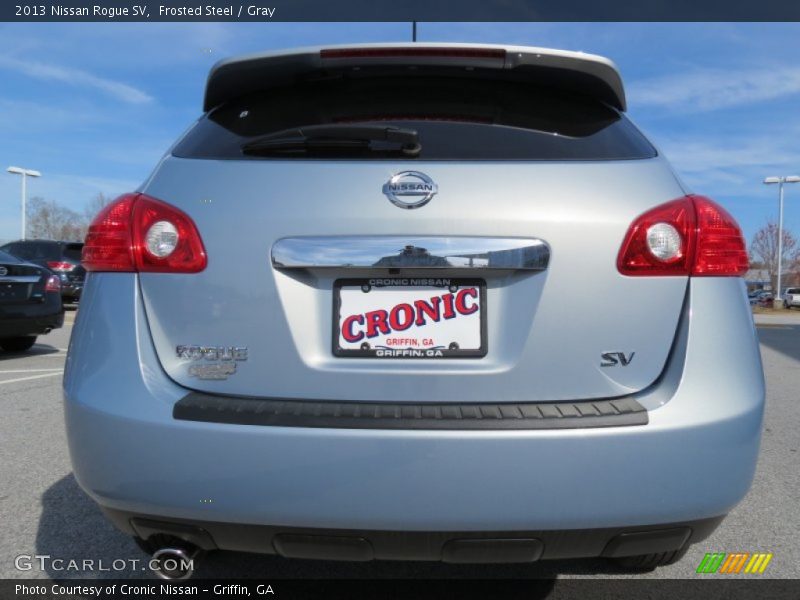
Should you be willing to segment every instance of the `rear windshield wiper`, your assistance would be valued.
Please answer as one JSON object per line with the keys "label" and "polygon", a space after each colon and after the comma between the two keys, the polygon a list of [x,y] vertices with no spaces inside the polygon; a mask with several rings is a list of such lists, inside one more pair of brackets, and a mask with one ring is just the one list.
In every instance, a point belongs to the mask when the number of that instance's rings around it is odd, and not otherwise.
{"label": "rear windshield wiper", "polygon": [[323,124],[304,127],[287,129],[262,136],[249,141],[242,146],[242,151],[246,154],[268,155],[273,154],[294,154],[314,152],[332,153],[360,151],[399,152],[407,156],[416,156],[420,153],[421,147],[417,131],[392,126],[372,125],[354,125]]}

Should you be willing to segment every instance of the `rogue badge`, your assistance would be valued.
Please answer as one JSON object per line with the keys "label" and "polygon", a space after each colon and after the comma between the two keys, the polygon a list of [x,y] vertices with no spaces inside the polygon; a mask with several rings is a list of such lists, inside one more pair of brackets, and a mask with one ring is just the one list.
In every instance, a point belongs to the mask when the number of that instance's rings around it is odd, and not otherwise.
{"label": "rogue badge", "polygon": [[192,361],[188,369],[188,375],[206,380],[224,380],[237,372],[237,363],[248,359],[248,347],[222,346],[185,345],[177,345],[176,354],[178,358]]}

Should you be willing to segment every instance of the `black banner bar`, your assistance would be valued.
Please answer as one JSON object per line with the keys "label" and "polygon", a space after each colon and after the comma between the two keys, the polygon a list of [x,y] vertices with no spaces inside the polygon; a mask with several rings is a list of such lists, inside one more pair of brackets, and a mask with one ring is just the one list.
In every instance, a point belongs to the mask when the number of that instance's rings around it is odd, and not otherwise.
{"label": "black banner bar", "polygon": [[469,21],[613,21],[617,22],[650,21],[800,21],[800,3],[796,0],[675,0],[527,0],[461,0],[455,2],[420,0],[262,0],[161,0],[157,3],[147,0],[68,0],[36,1],[16,0],[0,4],[0,21],[60,22],[121,21],[126,22],[201,21],[284,22],[317,21],[331,22],[422,21],[434,22]]}
{"label": "black banner bar", "polygon": [[293,600],[317,598],[328,600],[348,599],[395,600],[435,598],[439,600],[490,600],[550,598],[554,600],[586,599],[590,598],[668,600],[711,600],[796,599],[800,594],[800,580],[776,580],[745,577],[725,579],[707,575],[695,579],[675,580],[619,579],[579,579],[575,580],[533,579],[494,580],[478,579],[443,580],[395,579],[373,580],[344,579],[334,580],[317,579],[301,580],[271,579],[255,580],[207,580],[167,581],[156,579],[102,580],[0,580],[0,600],[66,600],[89,599],[112,600],[155,599],[233,599]]}

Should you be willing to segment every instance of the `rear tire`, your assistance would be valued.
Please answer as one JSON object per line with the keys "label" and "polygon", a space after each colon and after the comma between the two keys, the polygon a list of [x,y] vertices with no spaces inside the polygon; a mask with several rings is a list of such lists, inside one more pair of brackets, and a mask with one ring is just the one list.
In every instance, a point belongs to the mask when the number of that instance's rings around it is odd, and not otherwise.
{"label": "rear tire", "polygon": [[617,565],[626,570],[635,571],[651,571],[658,567],[672,564],[682,559],[688,551],[688,545],[678,550],[625,557],[618,557],[612,559]]}
{"label": "rear tire", "polygon": [[34,344],[36,342],[37,336],[22,336],[10,338],[0,339],[0,348],[6,351],[13,352],[21,352],[29,350]]}

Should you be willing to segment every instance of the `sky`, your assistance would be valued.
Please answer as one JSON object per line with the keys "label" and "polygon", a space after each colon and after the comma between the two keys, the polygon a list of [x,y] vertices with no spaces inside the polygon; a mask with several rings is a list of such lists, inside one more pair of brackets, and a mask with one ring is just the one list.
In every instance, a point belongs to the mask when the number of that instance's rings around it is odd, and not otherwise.
{"label": "sky", "polygon": [[[0,28],[0,241],[20,237],[20,177],[4,172],[11,165],[38,170],[44,175],[29,182],[29,197],[40,196],[80,211],[98,192],[112,197],[139,187],[171,143],[199,116],[207,71],[217,60],[237,54],[297,46],[368,42],[409,41],[411,26],[406,23],[2,23]],[[727,208],[739,221],[748,240],[769,219],[777,220],[777,186],[762,185],[765,176],[800,174],[800,23],[419,23],[418,41],[475,42],[532,45],[596,53],[611,58],[618,66],[626,86],[630,116],[671,161],[681,178],[694,192],[710,196]],[[785,225],[800,237],[800,183],[786,187]]]}

